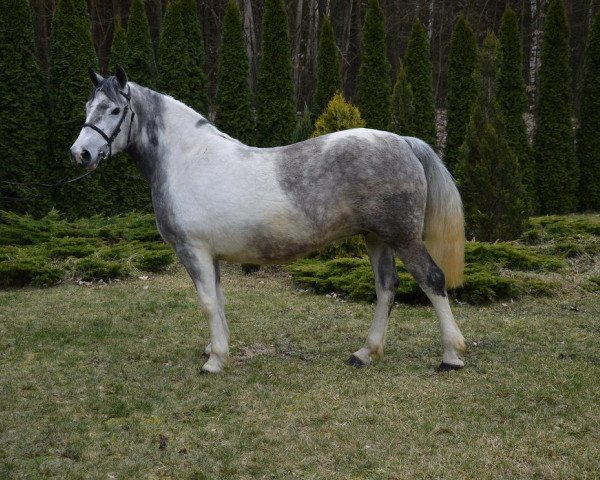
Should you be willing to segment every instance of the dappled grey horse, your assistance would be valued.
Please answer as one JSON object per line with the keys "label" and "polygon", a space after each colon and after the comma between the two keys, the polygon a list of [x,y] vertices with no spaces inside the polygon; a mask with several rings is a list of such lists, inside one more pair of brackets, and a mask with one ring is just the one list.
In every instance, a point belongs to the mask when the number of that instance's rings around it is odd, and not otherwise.
{"label": "dappled grey horse", "polygon": [[210,357],[201,369],[205,372],[221,372],[229,355],[229,332],[224,312],[224,299],[219,278],[219,260],[248,263],[279,263],[298,258],[335,240],[357,234],[364,234],[374,275],[377,298],[374,319],[364,346],[352,354],[348,363],[359,367],[381,357],[390,313],[398,283],[394,254],[398,255],[433,304],[440,324],[444,351],[440,369],[458,369],[464,364],[458,355],[466,349],[463,337],[451,313],[446,288],[461,284],[464,244],[462,202],[451,176],[428,144],[417,139],[369,129],[354,129],[326,135],[289,146],[263,149],[247,146],[219,131],[201,115],[175,99],[128,81],[125,71],[118,68],[115,76],[104,78],[90,71],[94,88],[86,106],[86,122],[70,151],[73,162],[91,171],[105,158],[124,150],[133,158],[150,185],[158,230],[166,242],[171,244],[195,284],[200,304],[209,321],[211,339],[205,350]]}

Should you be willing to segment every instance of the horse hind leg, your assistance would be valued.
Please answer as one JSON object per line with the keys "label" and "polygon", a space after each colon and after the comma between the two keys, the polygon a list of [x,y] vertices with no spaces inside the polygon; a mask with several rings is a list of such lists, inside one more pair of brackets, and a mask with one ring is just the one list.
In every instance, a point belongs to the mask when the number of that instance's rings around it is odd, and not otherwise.
{"label": "horse hind leg", "polygon": [[347,361],[349,365],[360,367],[370,363],[374,359],[379,359],[383,357],[383,350],[389,317],[394,301],[398,280],[393,251],[391,248],[374,236],[367,236],[366,240],[370,261],[374,272],[377,301],[374,318],[364,347],[353,353]]}
{"label": "horse hind leg", "polygon": [[397,245],[397,253],[404,263],[405,267],[414,277],[433,305],[440,325],[442,340],[444,351],[442,362],[438,368],[439,371],[454,370],[462,368],[464,364],[459,355],[466,352],[466,346],[461,332],[453,317],[450,307],[445,285],[445,275],[432,259],[421,240],[414,240]]}

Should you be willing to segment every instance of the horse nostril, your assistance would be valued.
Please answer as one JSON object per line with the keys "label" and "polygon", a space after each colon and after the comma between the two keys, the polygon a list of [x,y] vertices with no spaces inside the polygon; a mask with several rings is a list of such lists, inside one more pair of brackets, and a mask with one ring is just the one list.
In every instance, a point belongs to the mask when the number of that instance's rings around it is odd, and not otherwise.
{"label": "horse nostril", "polygon": [[91,160],[91,156],[90,152],[84,149],[85,150],[82,150],[80,155],[82,159],[86,161],[90,161]]}

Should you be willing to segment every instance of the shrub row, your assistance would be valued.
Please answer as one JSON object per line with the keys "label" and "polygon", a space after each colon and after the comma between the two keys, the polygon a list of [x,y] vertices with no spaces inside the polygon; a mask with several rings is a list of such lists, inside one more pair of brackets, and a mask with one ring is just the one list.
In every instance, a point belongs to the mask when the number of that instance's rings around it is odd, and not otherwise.
{"label": "shrub row", "polygon": [[70,222],[60,217],[55,210],[38,220],[31,217],[10,213],[1,213],[0,218],[0,282],[0,287],[23,286],[28,285],[51,286],[65,279],[104,280],[127,277],[141,271],[162,272],[174,262],[174,256],[171,248],[162,242],[154,224],[154,217],[150,214],[129,214],[112,218],[97,216]]}
{"label": "shrub row", "polygon": [[[510,298],[515,299],[527,295],[550,295],[560,286],[560,282],[540,275],[564,271],[567,266],[566,258],[582,255],[594,255],[600,253],[600,215],[574,215],[570,216],[548,216],[529,219],[526,231],[520,241],[491,243],[467,242],[465,250],[466,264],[464,285],[451,294],[458,300],[476,304]],[[311,288],[318,293],[336,292],[356,301],[373,301],[376,297],[372,271],[358,236],[351,241],[346,241],[343,248],[324,250],[315,258],[303,259],[289,266],[288,270],[298,285]],[[412,303],[427,302],[426,297],[398,259],[398,273],[400,281],[396,296],[397,301]],[[580,286],[591,292],[599,291],[600,280],[596,277],[591,277]]]}

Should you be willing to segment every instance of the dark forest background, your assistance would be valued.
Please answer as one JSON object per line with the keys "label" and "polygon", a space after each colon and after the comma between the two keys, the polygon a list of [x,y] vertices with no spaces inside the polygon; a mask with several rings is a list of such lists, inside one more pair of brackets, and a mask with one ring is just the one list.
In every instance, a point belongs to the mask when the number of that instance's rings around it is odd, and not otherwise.
{"label": "dark forest background", "polygon": [[[510,4],[518,15],[523,46],[524,68],[523,74],[527,84],[530,106],[534,104],[536,77],[539,61],[541,33],[548,0],[380,0],[386,19],[388,57],[392,65],[391,80],[395,77],[400,60],[404,55],[411,28],[417,17],[427,28],[432,50],[434,85],[438,107],[443,107],[446,96],[446,75],[451,32],[457,17],[463,12],[481,42],[488,30],[497,31],[506,5]],[[325,15],[331,15],[337,44],[342,61],[342,78],[345,97],[353,101],[355,95],[360,57],[360,38],[367,0],[286,0],[286,4],[292,47],[296,104],[299,112],[309,103],[315,88],[315,74],[320,23]],[[103,73],[107,72],[114,29],[116,24],[127,25],[131,0],[88,0],[93,39]],[[600,0],[565,0],[571,35],[571,60],[574,101],[577,110],[581,80],[584,49],[593,18],[600,8]],[[205,52],[205,69],[209,82],[209,99],[213,99],[216,85],[217,60],[224,12],[228,0],[197,0],[198,15],[203,29]],[[260,31],[264,0],[237,0],[243,16],[248,53],[251,65],[251,85],[255,86],[260,50]],[[38,52],[46,75],[48,70],[48,44],[52,15],[57,0],[31,0]],[[155,52],[157,51],[162,19],[168,0],[145,0]]]}

